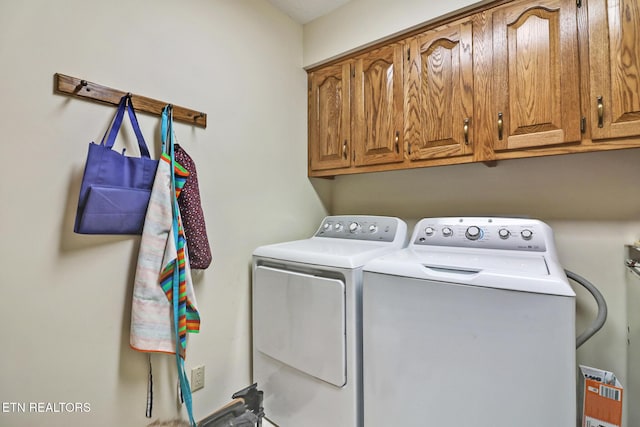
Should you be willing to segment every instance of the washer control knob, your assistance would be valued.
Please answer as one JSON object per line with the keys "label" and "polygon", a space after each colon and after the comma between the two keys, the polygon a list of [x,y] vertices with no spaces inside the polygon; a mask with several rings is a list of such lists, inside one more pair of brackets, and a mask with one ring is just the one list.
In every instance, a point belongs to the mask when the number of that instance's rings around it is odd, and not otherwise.
{"label": "washer control knob", "polygon": [[376,224],[371,224],[368,229],[370,233],[376,233],[378,230],[378,228]]}
{"label": "washer control knob", "polygon": [[361,227],[360,226],[357,222],[352,222],[349,226],[349,230],[351,233],[355,233],[360,230]]}
{"label": "washer control knob", "polygon": [[325,224],[324,222],[323,229],[323,230],[327,231],[329,230],[331,226],[330,223],[326,222]]}
{"label": "washer control knob", "polygon": [[425,234],[428,236],[432,236],[435,232],[434,228],[429,226],[425,228]]}
{"label": "washer control knob", "polygon": [[467,228],[465,235],[469,240],[478,240],[481,236],[481,230],[479,227],[475,226],[471,226]]}
{"label": "washer control knob", "polygon": [[503,228],[498,231],[498,234],[501,239],[505,239],[509,238],[510,234],[511,234],[508,229]]}
{"label": "washer control knob", "polygon": [[521,231],[521,237],[525,240],[529,240],[533,237],[533,233],[532,231],[528,229],[525,229]]}
{"label": "washer control knob", "polygon": [[453,232],[451,228],[449,227],[445,227],[442,229],[442,233],[444,237],[451,237],[453,234]]}
{"label": "washer control knob", "polygon": [[338,232],[342,231],[343,227],[344,226],[340,223],[336,223],[334,226],[334,230]]}

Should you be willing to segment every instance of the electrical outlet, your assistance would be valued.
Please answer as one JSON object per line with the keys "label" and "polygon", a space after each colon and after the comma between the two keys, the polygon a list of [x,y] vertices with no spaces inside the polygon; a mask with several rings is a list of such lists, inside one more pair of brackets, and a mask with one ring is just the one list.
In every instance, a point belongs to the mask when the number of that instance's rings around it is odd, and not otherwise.
{"label": "electrical outlet", "polygon": [[205,380],[205,366],[201,365],[196,367],[191,370],[191,391],[193,392],[198,390],[204,388]]}

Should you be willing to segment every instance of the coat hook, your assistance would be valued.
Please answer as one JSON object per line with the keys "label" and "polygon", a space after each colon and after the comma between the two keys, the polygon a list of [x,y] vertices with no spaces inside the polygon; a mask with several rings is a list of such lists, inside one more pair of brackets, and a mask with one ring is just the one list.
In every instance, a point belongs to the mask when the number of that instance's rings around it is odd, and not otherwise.
{"label": "coat hook", "polygon": [[80,86],[85,88],[87,92],[91,90],[90,89],[88,86],[88,82],[85,80],[81,80],[80,85]]}
{"label": "coat hook", "polygon": [[126,95],[126,97],[130,99],[132,98],[132,94],[131,92],[127,92]]}

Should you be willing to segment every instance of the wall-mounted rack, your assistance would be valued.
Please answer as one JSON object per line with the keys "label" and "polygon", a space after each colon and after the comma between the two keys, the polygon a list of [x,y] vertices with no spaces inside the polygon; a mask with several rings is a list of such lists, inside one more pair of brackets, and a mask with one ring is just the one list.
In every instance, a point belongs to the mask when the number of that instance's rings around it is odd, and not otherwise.
{"label": "wall-mounted rack", "polygon": [[[85,98],[104,103],[112,104],[117,106],[121,98],[129,92],[118,90],[85,80],[58,73],[55,73],[55,91],[58,93]],[[173,120],[206,128],[207,122],[207,115],[202,112],[193,110],[175,105],[173,105]],[[136,111],[141,111],[156,115],[161,115],[163,108],[170,103],[138,95],[132,94],[131,101]]]}

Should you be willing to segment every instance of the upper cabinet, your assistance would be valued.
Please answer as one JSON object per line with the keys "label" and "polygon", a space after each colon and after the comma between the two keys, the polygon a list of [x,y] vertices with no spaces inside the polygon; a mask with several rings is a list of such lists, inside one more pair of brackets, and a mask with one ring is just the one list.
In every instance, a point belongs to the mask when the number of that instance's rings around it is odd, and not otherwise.
{"label": "upper cabinet", "polygon": [[405,75],[404,110],[405,120],[404,135],[409,159],[416,160],[458,156],[473,153],[473,103],[473,42],[472,38],[473,26],[471,20],[463,20],[422,33],[408,40],[406,49],[407,55]]}
{"label": "upper cabinet", "polygon": [[334,65],[312,72],[308,76],[309,98],[308,141],[310,170],[323,170],[350,167],[351,162],[351,98],[350,94],[351,82],[351,61]]}
{"label": "upper cabinet", "polygon": [[402,91],[403,85],[402,48],[401,44],[394,44],[357,56],[354,60],[354,95],[353,110],[354,162],[356,166],[372,165],[397,162],[401,162],[404,158],[403,149],[403,114],[402,109],[403,95]]}
{"label": "upper cabinet", "polygon": [[496,0],[431,23],[309,71],[309,176],[324,176],[475,162],[493,162],[515,158],[640,147],[640,0]]}
{"label": "upper cabinet", "polygon": [[577,142],[581,140],[580,91],[576,2],[563,0],[539,0],[534,2],[526,0],[512,3],[497,8],[493,14],[493,76],[495,103],[494,119],[496,134],[493,144],[495,151]]}
{"label": "upper cabinet", "polygon": [[590,70],[590,98],[587,103],[590,114],[592,139],[596,140],[634,136],[640,134],[640,2],[636,0],[588,0]]}

